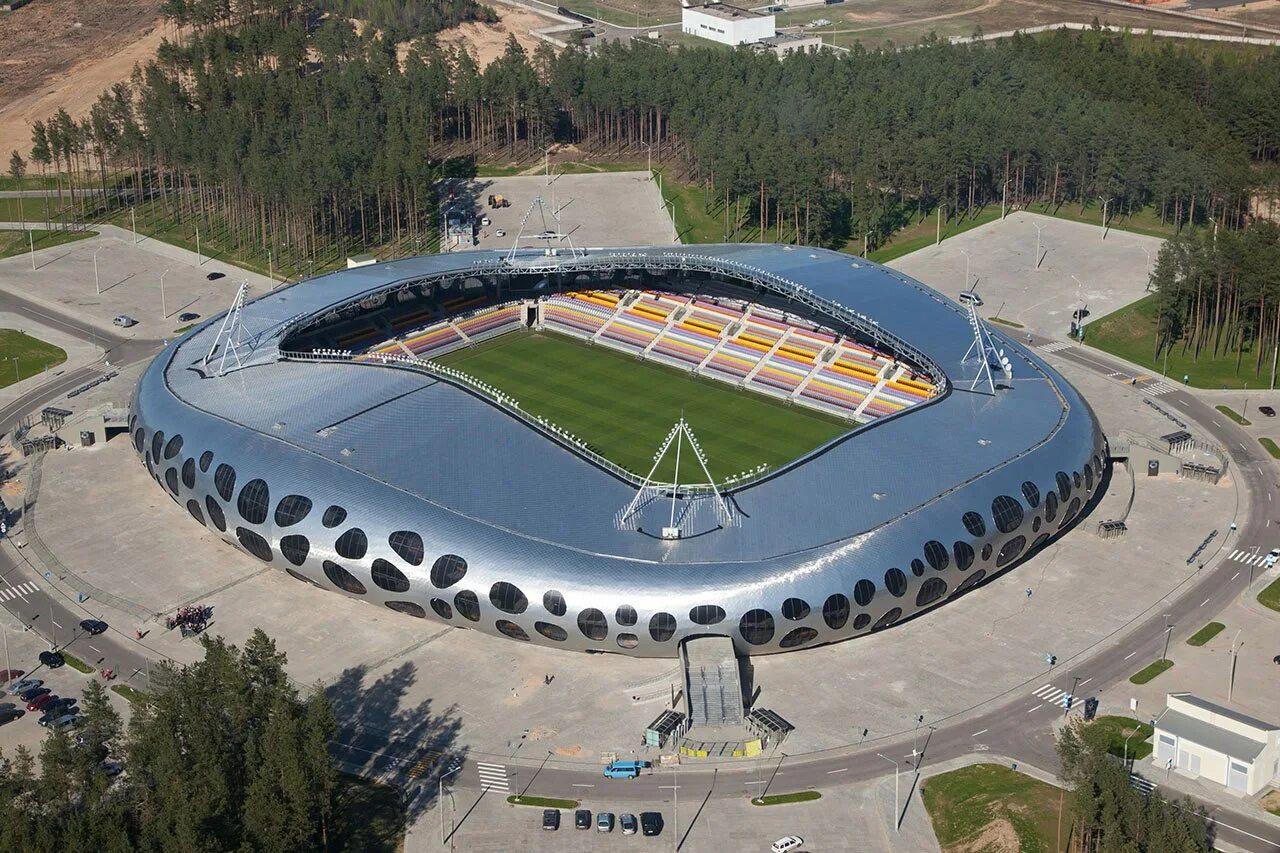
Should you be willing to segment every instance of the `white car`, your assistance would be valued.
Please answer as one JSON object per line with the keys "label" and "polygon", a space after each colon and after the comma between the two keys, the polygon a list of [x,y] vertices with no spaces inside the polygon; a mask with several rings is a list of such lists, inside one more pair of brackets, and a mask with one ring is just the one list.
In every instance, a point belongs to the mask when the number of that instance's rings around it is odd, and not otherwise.
{"label": "white car", "polygon": [[506,231],[503,229],[497,229],[495,233],[497,237],[501,238],[506,235]]}
{"label": "white car", "polygon": [[800,836],[794,835],[790,835],[779,839],[772,844],[771,849],[772,853],[787,853],[794,850],[803,844],[803,840]]}
{"label": "white car", "polygon": [[1273,548],[1266,557],[1263,562],[1263,567],[1269,569],[1276,565],[1277,561],[1280,560],[1280,548]]}

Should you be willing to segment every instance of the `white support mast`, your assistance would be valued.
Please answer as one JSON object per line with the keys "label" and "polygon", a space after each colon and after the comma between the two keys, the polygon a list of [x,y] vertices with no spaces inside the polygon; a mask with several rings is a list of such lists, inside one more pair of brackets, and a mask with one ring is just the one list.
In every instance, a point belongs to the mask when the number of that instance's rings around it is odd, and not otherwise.
{"label": "white support mast", "polygon": [[988,332],[978,315],[976,304],[969,303],[969,321],[974,334],[974,339],[962,360],[967,362],[976,355],[980,362],[979,370],[970,386],[969,391],[978,391],[980,385],[984,386],[983,393],[995,396],[995,381],[991,371],[990,359],[994,358],[999,365],[1007,382],[1012,381],[1012,365],[1003,350],[997,350],[992,342]]}
{"label": "white support mast", "polygon": [[[671,429],[655,454],[653,464],[636,495],[615,517],[615,526],[620,529],[639,530],[639,514],[647,507],[666,496],[671,500],[667,526],[662,529],[662,539],[679,539],[700,505],[710,503],[719,525],[723,527],[737,527],[740,523],[740,518],[710,474],[705,454],[690,426],[682,416]],[[687,441],[706,481],[699,484],[680,484],[680,468],[683,444]],[[675,469],[669,483],[655,479],[659,467],[675,442]]]}
{"label": "white support mast", "polygon": [[[570,256],[575,257],[584,254],[574,246],[570,235],[562,232],[560,217],[554,209],[549,209],[541,195],[533,199],[524,215],[517,233],[506,259],[508,263],[514,262],[523,240],[540,241],[547,255],[559,255],[559,243],[567,244]],[[542,227],[539,232],[526,235],[526,229],[536,207],[539,212]]]}
{"label": "white support mast", "polygon": [[220,377],[225,375],[228,366],[227,362],[229,357],[234,361],[234,367],[244,367],[240,352],[249,347],[243,323],[243,308],[247,294],[247,279],[240,284],[230,309],[224,317],[209,351],[202,361],[207,366],[217,358],[219,362],[214,374]]}

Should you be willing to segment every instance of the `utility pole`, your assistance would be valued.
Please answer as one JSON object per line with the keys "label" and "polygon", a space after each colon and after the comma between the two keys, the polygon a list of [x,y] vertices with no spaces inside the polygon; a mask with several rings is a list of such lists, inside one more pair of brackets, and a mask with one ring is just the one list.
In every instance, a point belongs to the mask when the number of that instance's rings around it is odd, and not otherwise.
{"label": "utility pole", "polygon": [[1046,225],[1042,224],[1032,223],[1036,230],[1036,248],[1033,265],[1033,271],[1038,271],[1041,261],[1041,232]]}
{"label": "utility pole", "polygon": [[894,774],[895,786],[894,819],[895,832],[900,832],[899,795],[899,766],[898,762],[885,756],[881,753],[877,753],[878,756],[894,765],[895,769],[895,776]]}
{"label": "utility pole", "polygon": [[1103,227],[1102,239],[1105,239],[1107,231],[1107,212],[1109,203],[1113,198],[1104,198],[1098,195],[1098,199],[1103,202],[1102,219],[1102,229]]}

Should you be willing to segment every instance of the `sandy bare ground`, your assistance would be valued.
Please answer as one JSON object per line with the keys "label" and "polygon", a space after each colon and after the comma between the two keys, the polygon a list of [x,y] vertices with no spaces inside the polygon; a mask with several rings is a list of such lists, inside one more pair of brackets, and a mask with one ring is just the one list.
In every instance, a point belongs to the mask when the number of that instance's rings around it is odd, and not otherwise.
{"label": "sandy bare ground", "polygon": [[159,0],[126,0],[120,3],[103,0],[38,0],[16,12],[0,15],[0,154],[5,162],[9,151],[16,149],[25,156],[30,148],[30,126],[33,121],[46,118],[62,106],[75,118],[83,117],[104,89],[129,78],[135,65],[153,57],[162,37],[158,16]]}
{"label": "sandy bare ground", "polygon": [[437,37],[440,44],[466,48],[481,67],[485,67],[504,53],[509,35],[514,35],[519,44],[530,54],[537,48],[540,40],[529,34],[531,30],[543,28],[561,23],[522,8],[499,5],[495,7],[501,19],[495,24],[467,23],[441,32]]}

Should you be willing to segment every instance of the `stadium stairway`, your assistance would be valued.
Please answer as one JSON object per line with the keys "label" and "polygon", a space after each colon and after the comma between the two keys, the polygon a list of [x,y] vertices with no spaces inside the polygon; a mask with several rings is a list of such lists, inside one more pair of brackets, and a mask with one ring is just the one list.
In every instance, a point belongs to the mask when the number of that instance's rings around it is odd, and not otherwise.
{"label": "stadium stairway", "polygon": [[741,680],[732,640],[726,636],[693,637],[681,644],[681,660],[684,665],[684,675],[687,712],[692,727],[713,727],[741,725],[745,716]]}

